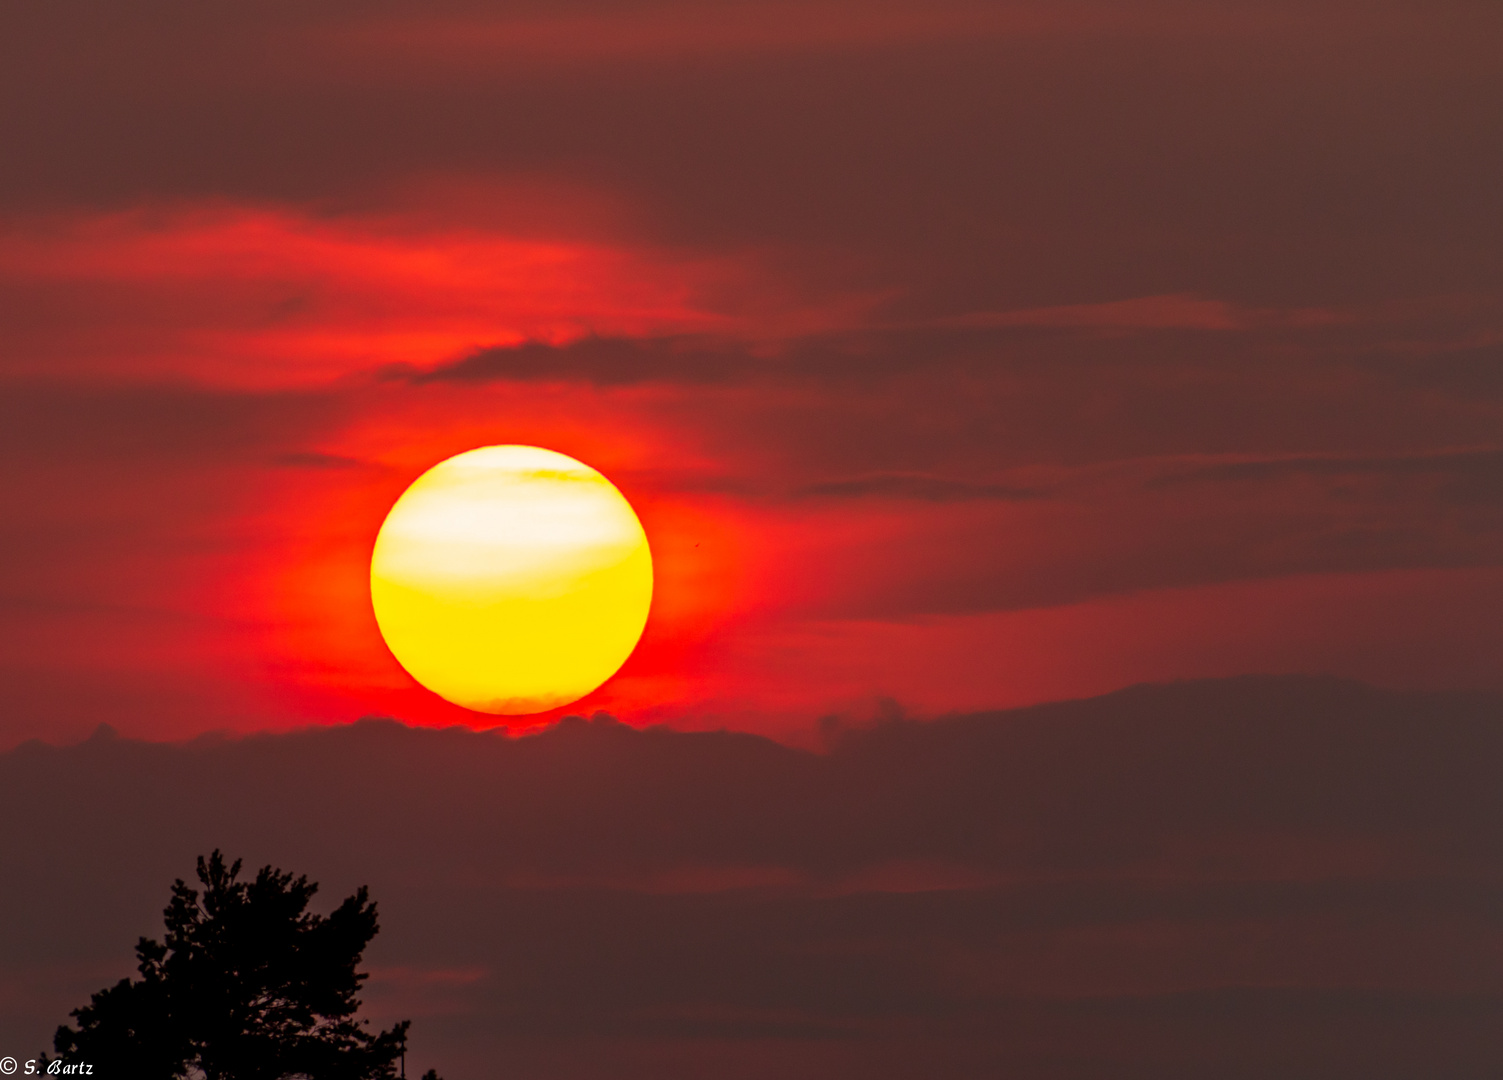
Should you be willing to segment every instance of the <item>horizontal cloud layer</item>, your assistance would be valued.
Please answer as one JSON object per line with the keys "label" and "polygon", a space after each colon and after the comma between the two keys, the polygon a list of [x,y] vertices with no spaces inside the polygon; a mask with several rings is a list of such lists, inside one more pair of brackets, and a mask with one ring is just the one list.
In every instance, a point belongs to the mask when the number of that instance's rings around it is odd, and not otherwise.
{"label": "horizontal cloud layer", "polygon": [[1494,696],[1391,694],[1325,679],[1241,679],[1126,691],[1101,699],[921,724],[894,719],[863,730],[828,729],[822,755],[739,734],[631,730],[602,715],[519,740],[464,731],[420,732],[384,720],[298,734],[161,746],[122,741],[105,731],[67,750],[29,744],[0,757],[0,840],[18,888],[5,893],[3,994],[18,1038],[41,1039],[85,993],[126,970],[135,935],[150,932],[169,883],[210,846],[312,875],[330,903],[362,881],[372,885],[384,918],[367,995],[380,1016],[415,1015],[414,1047],[452,1073],[496,1066],[590,1076],[686,1075],[753,1062],[789,1075],[921,1077],[939,1060],[984,1073],[1009,1068],[1100,1078],[1149,1069],[1182,1077],[1244,1067],[1336,1077],[1396,1076],[1433,1066],[1452,1076],[1481,1076],[1495,1056],[1503,988],[1488,957],[1499,939],[1497,876],[1503,853],[1503,704]]}

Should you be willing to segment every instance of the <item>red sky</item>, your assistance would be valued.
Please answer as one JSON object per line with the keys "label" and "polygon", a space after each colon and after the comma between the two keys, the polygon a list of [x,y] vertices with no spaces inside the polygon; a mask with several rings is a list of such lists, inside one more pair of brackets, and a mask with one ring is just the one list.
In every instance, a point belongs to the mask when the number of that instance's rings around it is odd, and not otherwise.
{"label": "red sky", "polygon": [[476,720],[415,688],[380,646],[364,593],[365,559],[384,510],[407,482],[443,456],[485,443],[532,442],[570,453],[607,472],[642,511],[658,559],[659,596],[644,642],[620,676],[577,708],[690,727],[730,725],[804,740],[818,716],[940,712],[1080,696],[1145,680],[1269,671],[1331,672],[1401,686],[1500,687],[1503,281],[1496,6],[1483,4],[637,5],[633,3],[111,6],[81,1],[11,5],[0,49],[0,309],[3,422],[0,739],[75,739],[101,721],[150,738],[342,721],[373,713],[438,724]]}
{"label": "red sky", "polygon": [[[1503,10],[1496,0],[1084,0],[1078,3],[540,0],[7,0],[0,7],[0,849],[0,954],[0,1055],[34,1051],[91,991],[130,973],[130,942],[159,930],[168,883],[215,846],[324,881],[330,903],[365,881],[383,907],[368,1004],[382,1023],[413,1016],[414,1063],[448,1076],[573,1080],[1289,1077],[1490,1080],[1503,1062],[1503,806],[1497,766],[1503,681]],[[657,592],[644,641],[617,677],[567,711],[587,715],[523,740],[434,727],[488,723],[417,688],[381,645],[366,593],[369,550],[387,508],[413,478],[447,455],[490,443],[538,443],[607,474],[639,509],[656,556]]]}

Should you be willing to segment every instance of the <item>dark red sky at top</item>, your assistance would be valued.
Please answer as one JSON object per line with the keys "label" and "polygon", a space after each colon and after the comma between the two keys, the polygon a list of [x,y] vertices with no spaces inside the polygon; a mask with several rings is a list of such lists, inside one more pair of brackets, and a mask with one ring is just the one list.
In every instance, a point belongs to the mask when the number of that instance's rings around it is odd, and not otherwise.
{"label": "dark red sky at top", "polygon": [[1503,689],[1503,262],[1501,10],[1494,3],[952,4],[131,4],[14,0],[0,16],[0,549],[0,742],[76,740],[101,721],[152,738],[344,721],[375,712],[431,725],[475,721],[412,685],[379,643],[365,593],[366,557],[386,507],[417,474],[444,456],[485,443],[536,442],[604,470],[640,509],[656,553],[660,588],[646,638],[621,675],[581,704],[639,724],[742,728],[802,741],[821,716],[976,709],[1095,694],[1145,680],[1261,672],[1327,672],[1399,687]]}

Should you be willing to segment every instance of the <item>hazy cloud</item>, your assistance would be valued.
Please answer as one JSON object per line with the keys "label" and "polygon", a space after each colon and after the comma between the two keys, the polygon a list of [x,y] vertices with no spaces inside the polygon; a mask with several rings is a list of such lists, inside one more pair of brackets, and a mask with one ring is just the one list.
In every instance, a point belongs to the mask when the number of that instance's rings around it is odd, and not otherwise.
{"label": "hazy cloud", "polygon": [[1023,501],[1048,497],[1048,493],[1035,489],[1000,484],[972,482],[914,473],[873,475],[810,485],[796,490],[793,496],[808,498],[874,498],[908,499],[931,502],[948,502],[978,499],[992,499],[1008,501]]}
{"label": "hazy cloud", "polygon": [[1188,483],[1233,483],[1283,481],[1302,476],[1341,479],[1370,478],[1400,480],[1415,478],[1434,482],[1436,495],[1447,501],[1464,503],[1494,502],[1503,497],[1503,449],[1478,449],[1367,457],[1310,456],[1224,462],[1159,477],[1149,482],[1151,486],[1162,487]]}
{"label": "hazy cloud", "polygon": [[[1249,679],[1132,690],[1093,701],[847,732],[824,757],[743,735],[632,731],[602,716],[518,740],[463,731],[417,731],[380,721],[287,735],[151,746],[101,734],[66,750],[31,743],[0,757],[0,833],[10,873],[29,885],[3,894],[4,989],[30,979],[34,994],[11,1010],[13,1036],[40,1043],[68,1009],[127,966],[134,936],[153,931],[170,882],[211,846],[311,874],[326,905],[366,881],[381,905],[383,932],[370,958],[378,971],[453,970],[457,977],[375,979],[368,990],[378,1015],[416,1015],[412,1045],[447,1071],[533,1059],[581,1077],[664,1074],[654,1053],[697,1054],[733,1070],[747,1060],[778,1064],[781,1075],[921,1077],[932,1045],[985,1072],[1024,1066],[1080,1078],[1158,1069],[1170,1045],[1186,1076],[1235,1060],[1351,1078],[1374,1076],[1373,1037],[1406,1069],[1449,1061],[1448,1075],[1480,1076],[1495,1056],[1503,987],[1477,959],[1499,932],[1494,876],[1503,848],[1503,705],[1496,697],[1383,693],[1333,681]],[[621,1040],[621,1053],[590,1056],[600,1040]]]}

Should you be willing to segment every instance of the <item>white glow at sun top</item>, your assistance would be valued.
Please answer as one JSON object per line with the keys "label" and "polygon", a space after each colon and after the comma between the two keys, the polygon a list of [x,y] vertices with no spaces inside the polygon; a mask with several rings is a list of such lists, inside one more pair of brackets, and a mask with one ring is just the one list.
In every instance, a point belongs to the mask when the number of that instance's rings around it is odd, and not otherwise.
{"label": "white glow at sun top", "polygon": [[643,541],[641,527],[629,505],[600,473],[562,454],[531,446],[494,446],[465,453],[430,471],[402,497],[382,531],[377,553],[382,575],[395,584],[466,590],[477,603],[496,593],[542,596],[567,587],[570,580],[613,565]]}

